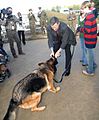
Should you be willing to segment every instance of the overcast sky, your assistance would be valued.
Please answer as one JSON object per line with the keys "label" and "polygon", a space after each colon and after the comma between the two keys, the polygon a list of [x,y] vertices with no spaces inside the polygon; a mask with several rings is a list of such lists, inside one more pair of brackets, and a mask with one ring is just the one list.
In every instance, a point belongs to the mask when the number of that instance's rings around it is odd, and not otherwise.
{"label": "overcast sky", "polygon": [[20,11],[22,13],[26,13],[29,11],[27,10],[31,8],[35,11],[37,11],[39,6],[40,6],[44,9],[50,9],[54,6],[58,6],[56,5],[61,6],[63,7],[72,5],[76,4],[80,4],[85,0],[0,0],[0,9],[5,8],[11,6],[13,8],[14,12],[18,13],[16,12]]}

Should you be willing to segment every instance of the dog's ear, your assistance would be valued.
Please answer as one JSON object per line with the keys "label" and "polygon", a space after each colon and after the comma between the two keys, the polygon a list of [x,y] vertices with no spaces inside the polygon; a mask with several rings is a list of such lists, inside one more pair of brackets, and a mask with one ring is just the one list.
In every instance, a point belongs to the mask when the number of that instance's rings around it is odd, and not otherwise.
{"label": "dog's ear", "polygon": [[53,55],[50,57],[55,58],[55,56]]}
{"label": "dog's ear", "polygon": [[52,65],[54,65],[55,59],[56,58],[52,57],[48,60],[47,61],[46,63]]}
{"label": "dog's ear", "polygon": [[38,66],[44,65],[44,63],[42,62],[37,64],[39,65]]}
{"label": "dog's ear", "polygon": [[53,55],[52,54],[51,58],[55,59],[55,56]]}
{"label": "dog's ear", "polygon": [[51,59],[53,59],[54,63],[55,66],[56,64],[57,66],[58,62],[56,57],[52,55]]}

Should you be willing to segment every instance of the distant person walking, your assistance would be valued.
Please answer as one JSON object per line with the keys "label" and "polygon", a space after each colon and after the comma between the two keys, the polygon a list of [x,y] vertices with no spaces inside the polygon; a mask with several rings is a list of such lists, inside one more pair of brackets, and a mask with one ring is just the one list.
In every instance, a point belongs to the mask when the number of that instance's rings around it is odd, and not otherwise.
{"label": "distant person walking", "polygon": [[33,38],[34,37],[36,33],[35,34],[35,30],[36,24],[35,26],[36,19],[33,13],[33,10],[31,9],[29,9],[29,13],[28,16],[30,29],[32,37]]}

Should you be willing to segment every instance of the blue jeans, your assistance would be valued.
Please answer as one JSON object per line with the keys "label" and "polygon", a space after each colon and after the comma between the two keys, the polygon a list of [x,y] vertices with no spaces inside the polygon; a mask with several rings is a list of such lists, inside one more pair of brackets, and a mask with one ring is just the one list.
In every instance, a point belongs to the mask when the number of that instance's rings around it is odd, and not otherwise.
{"label": "blue jeans", "polygon": [[94,49],[91,49],[87,48],[87,53],[88,61],[87,72],[90,73],[94,73],[95,71],[96,64],[94,60]]}
{"label": "blue jeans", "polygon": [[87,63],[87,59],[86,54],[87,52],[84,41],[84,38],[80,38],[80,41],[82,53],[81,61],[82,59],[82,64],[86,65]]}

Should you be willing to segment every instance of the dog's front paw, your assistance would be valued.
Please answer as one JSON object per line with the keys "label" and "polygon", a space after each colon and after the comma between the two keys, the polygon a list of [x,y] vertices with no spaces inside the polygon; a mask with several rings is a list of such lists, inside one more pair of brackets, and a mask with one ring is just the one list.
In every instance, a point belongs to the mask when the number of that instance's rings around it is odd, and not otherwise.
{"label": "dog's front paw", "polygon": [[60,91],[60,87],[56,87],[56,92]]}
{"label": "dog's front paw", "polygon": [[51,88],[48,90],[54,93],[58,93],[56,92],[60,91],[60,87],[55,87],[57,88],[53,88],[53,89]]}
{"label": "dog's front paw", "polygon": [[35,112],[44,111],[46,107],[46,106],[41,106],[43,107],[34,107],[30,110],[33,112]]}

